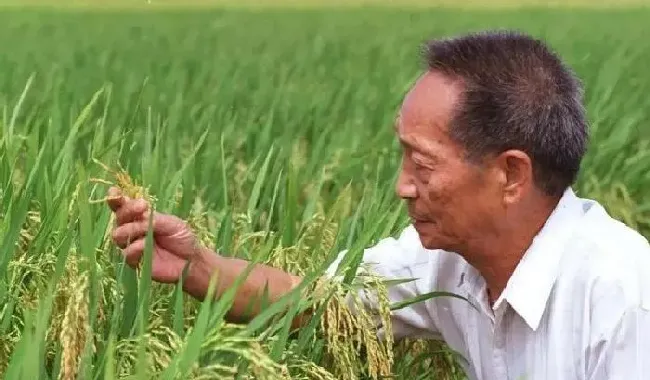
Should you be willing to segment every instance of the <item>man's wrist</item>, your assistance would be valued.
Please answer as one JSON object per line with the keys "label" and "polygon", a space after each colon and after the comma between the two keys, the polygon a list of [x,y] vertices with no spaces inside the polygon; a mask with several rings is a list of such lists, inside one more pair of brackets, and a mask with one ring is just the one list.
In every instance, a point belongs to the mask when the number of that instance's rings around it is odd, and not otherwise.
{"label": "man's wrist", "polygon": [[187,277],[183,280],[183,291],[201,300],[205,297],[209,285],[210,279],[217,267],[218,254],[207,248],[201,248],[192,257],[188,263]]}

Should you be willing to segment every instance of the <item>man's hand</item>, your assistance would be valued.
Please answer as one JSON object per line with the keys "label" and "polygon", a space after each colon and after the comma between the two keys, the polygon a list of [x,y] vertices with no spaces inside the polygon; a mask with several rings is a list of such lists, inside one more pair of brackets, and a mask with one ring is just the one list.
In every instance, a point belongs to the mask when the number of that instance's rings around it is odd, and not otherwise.
{"label": "man's hand", "polygon": [[[218,297],[226,290],[231,288],[236,279],[247,269],[251,262],[236,258],[224,257],[201,245],[187,224],[176,216],[158,213],[154,213],[153,224],[152,280],[163,283],[177,283],[185,267],[189,262],[189,273],[183,285],[183,290],[201,301],[207,294],[211,278],[216,275],[218,280],[214,297]],[[121,194],[117,188],[113,187],[109,190],[108,204],[116,217],[116,225],[112,232],[113,242],[122,249],[127,264],[134,268],[139,266],[144,251],[146,237],[149,227],[150,205],[142,199],[131,199]],[[246,322],[260,311],[260,305],[256,302],[266,290],[271,301],[277,300],[300,283],[302,277],[294,276],[281,270],[264,265],[258,264],[253,269],[236,293],[233,305],[227,314],[226,319],[236,323]],[[294,322],[299,325],[301,317]],[[249,309],[251,301],[253,308]]]}
{"label": "man's hand", "polygon": [[[154,212],[152,229],[154,236],[154,242],[152,256],[152,279],[162,283],[176,283],[181,276],[186,263],[196,261],[202,252],[197,239],[186,223],[177,217],[170,215]],[[116,225],[112,232],[112,237],[115,244],[122,249],[127,264],[134,268],[139,266],[145,247],[145,239],[149,227],[150,205],[142,199],[131,199],[121,194],[118,188],[112,187],[109,191],[109,198],[108,205],[115,214],[116,220]]]}

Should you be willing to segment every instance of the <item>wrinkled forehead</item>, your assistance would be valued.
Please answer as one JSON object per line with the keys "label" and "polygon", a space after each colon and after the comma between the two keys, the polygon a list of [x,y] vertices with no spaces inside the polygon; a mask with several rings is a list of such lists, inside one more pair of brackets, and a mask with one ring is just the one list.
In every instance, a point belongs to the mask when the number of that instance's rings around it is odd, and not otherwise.
{"label": "wrinkled forehead", "polygon": [[460,86],[441,75],[434,73],[427,73],[420,78],[406,96],[396,116],[394,125],[396,134],[402,143],[410,146],[434,149],[441,146],[450,145],[448,130],[449,124],[453,116],[457,102],[460,96]]}
{"label": "wrinkled forehead", "polygon": [[445,130],[451,119],[460,96],[460,86],[441,74],[433,72],[429,72],[420,77],[404,98],[396,119],[396,131],[399,133],[408,133],[417,131],[424,132],[430,131],[432,127]]}
{"label": "wrinkled forehead", "polygon": [[394,127],[397,137],[401,145],[425,153],[430,153],[440,149],[441,145],[443,145],[445,140],[442,135],[442,131],[436,131],[434,126],[432,124],[424,122],[413,122],[411,121],[405,122],[400,113],[395,120]]}

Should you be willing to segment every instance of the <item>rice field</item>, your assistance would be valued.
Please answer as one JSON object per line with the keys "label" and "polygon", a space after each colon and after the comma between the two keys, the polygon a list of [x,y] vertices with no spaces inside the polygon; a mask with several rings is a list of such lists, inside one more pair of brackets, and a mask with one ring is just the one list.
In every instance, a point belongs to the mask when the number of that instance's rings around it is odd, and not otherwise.
{"label": "rice field", "polygon": [[[385,285],[376,279],[350,279],[315,298],[303,295],[337,253],[347,248],[352,258],[382,237],[398,233],[407,223],[405,210],[393,192],[400,152],[392,131],[392,120],[406,90],[420,72],[419,47],[426,39],[487,28],[517,27],[549,40],[584,80],[593,136],[576,191],[582,196],[598,199],[619,219],[650,236],[650,76],[645,75],[650,57],[648,10],[524,10],[380,9],[275,10],[211,9],[64,11],[11,8],[0,13],[0,219],[0,373],[7,379],[463,379],[462,360],[440,343],[416,340],[379,342],[373,334],[370,312],[355,314],[329,301],[357,286],[365,286],[382,300],[379,317],[385,320],[391,306],[384,298]],[[223,319],[233,293],[211,302],[194,300],[174,286],[150,282],[147,260],[138,272],[125,265],[110,239],[111,213],[102,201],[110,182],[145,192],[155,200],[155,209],[187,219],[203,243],[224,254],[276,266],[307,277],[304,285],[245,325],[230,324]],[[306,327],[293,332],[289,322],[300,311],[313,305],[317,313]]]}

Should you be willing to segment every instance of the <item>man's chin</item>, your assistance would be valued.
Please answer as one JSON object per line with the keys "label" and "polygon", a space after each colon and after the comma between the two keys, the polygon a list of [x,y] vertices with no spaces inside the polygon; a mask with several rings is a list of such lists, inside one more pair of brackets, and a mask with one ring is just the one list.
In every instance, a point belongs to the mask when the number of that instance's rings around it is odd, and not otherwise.
{"label": "man's chin", "polygon": [[433,225],[433,223],[431,222],[419,220],[414,220],[413,219],[412,224],[416,230],[419,234],[425,233],[429,230],[430,231]]}
{"label": "man's chin", "polygon": [[432,250],[439,249],[446,249],[446,245],[443,239],[433,230],[433,222],[417,222],[413,221],[413,226],[417,232],[420,239],[420,243],[423,248]]}
{"label": "man's chin", "polygon": [[431,231],[433,222],[419,221],[413,221],[412,223],[414,228],[418,234],[420,241],[424,248],[429,249],[436,249],[438,245],[438,241],[434,235],[433,231]]}

